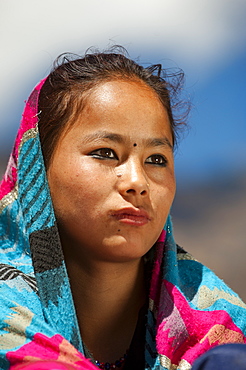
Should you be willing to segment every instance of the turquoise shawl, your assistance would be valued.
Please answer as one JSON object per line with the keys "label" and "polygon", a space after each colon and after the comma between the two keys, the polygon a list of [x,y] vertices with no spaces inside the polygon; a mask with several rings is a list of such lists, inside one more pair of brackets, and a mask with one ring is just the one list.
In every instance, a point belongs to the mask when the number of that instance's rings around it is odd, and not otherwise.
{"label": "turquoise shawl", "polygon": [[[48,186],[38,133],[38,97],[44,81],[40,81],[27,102],[12,154],[5,174],[0,187],[0,246],[1,252],[0,277],[0,369],[7,369],[36,360],[51,360],[67,364],[75,369],[95,369],[83,355],[83,344],[81,339],[66,269]],[[246,331],[246,306],[235,293],[228,288],[215,274],[177,246],[174,240],[171,221],[169,217],[162,233],[155,245],[155,260],[151,278],[145,342],[145,353],[146,369],[173,369],[186,370],[190,369],[195,359],[210,348],[220,344],[234,342],[244,343]]]}

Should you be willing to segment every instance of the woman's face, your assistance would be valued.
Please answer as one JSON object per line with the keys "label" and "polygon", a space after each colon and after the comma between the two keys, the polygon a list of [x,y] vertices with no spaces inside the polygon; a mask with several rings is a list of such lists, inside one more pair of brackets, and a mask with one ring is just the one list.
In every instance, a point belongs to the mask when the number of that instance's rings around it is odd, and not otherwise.
{"label": "woman's face", "polygon": [[85,106],[76,123],[62,135],[54,152],[48,172],[48,179],[62,242],[64,249],[83,261],[94,260],[122,262],[141,258],[154,244],[161,232],[172,204],[175,192],[175,181],[171,131],[167,113],[155,92],[141,82],[118,80],[104,83],[93,89],[87,98]]}

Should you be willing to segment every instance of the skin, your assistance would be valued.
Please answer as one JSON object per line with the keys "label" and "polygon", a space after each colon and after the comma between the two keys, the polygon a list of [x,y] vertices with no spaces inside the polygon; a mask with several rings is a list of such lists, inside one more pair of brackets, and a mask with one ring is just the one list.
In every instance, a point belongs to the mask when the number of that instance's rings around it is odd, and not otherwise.
{"label": "skin", "polygon": [[47,173],[62,244],[83,339],[96,358],[102,361],[112,361],[121,356],[129,346],[136,324],[138,312],[146,298],[145,294],[142,257],[146,254],[158,238],[167,218],[175,193],[174,165],[170,125],[166,111],[155,92],[143,83],[134,81],[115,80],[103,83],[93,89],[87,97],[85,106],[74,125],[63,133],[54,152]]}

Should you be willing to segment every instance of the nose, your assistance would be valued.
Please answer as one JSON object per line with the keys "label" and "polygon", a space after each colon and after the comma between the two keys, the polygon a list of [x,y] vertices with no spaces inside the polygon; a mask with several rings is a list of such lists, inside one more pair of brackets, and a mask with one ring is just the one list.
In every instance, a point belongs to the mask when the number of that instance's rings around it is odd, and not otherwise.
{"label": "nose", "polygon": [[118,179],[118,185],[120,193],[124,196],[131,196],[129,195],[138,196],[147,196],[149,193],[149,186],[148,182],[147,177],[141,164],[140,161],[134,160],[129,160],[128,162],[123,164],[119,170],[117,174]]}

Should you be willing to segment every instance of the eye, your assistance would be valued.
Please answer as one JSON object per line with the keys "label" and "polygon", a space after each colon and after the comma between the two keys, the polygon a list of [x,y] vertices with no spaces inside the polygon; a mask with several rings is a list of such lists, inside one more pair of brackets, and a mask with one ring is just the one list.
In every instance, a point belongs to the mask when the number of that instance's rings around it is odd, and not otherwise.
{"label": "eye", "polygon": [[114,159],[118,160],[118,158],[116,154],[112,149],[108,148],[101,148],[90,153],[89,154],[89,155],[95,158],[102,159]]}
{"label": "eye", "polygon": [[155,165],[157,166],[166,167],[166,166],[168,162],[166,158],[162,155],[154,154],[156,155],[152,155],[147,158],[145,162],[149,164]]}

